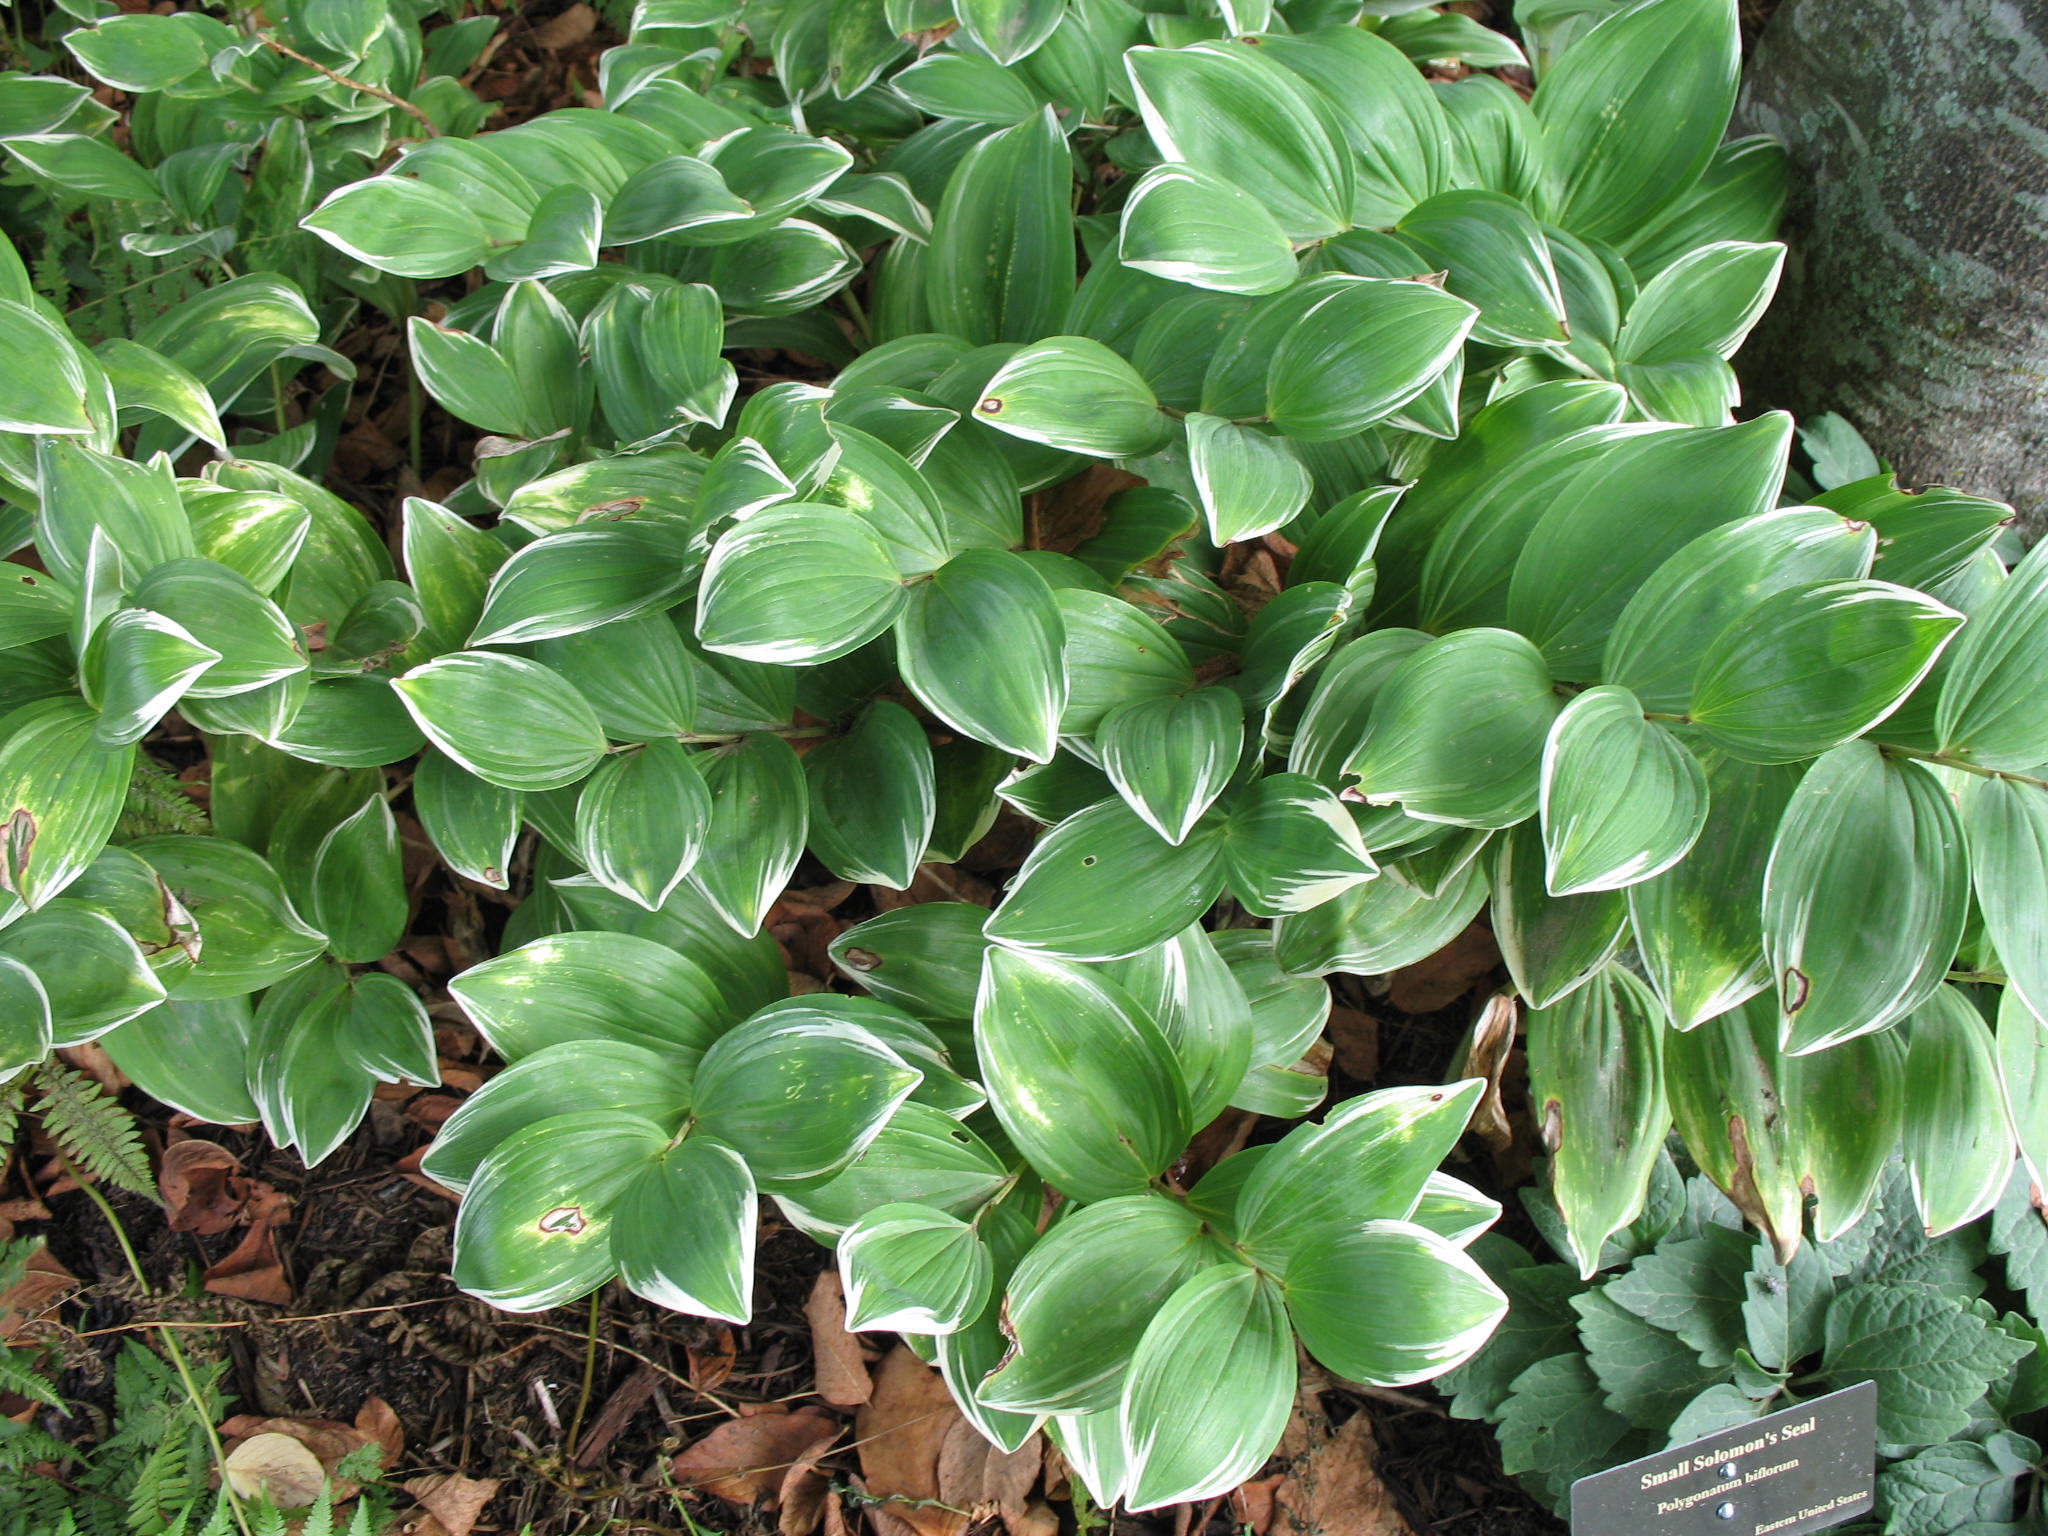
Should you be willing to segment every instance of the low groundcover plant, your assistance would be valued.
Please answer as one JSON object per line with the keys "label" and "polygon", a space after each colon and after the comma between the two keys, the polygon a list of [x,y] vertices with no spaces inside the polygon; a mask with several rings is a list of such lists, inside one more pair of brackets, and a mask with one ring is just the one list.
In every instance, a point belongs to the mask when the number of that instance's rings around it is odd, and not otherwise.
{"label": "low groundcover plant", "polygon": [[[1671,1128],[1783,1263],[1858,1227],[1897,1145],[1924,1225],[1962,1227],[2048,1156],[2048,555],[2000,558],[2007,507],[1947,489],[1908,493],[1840,433],[1810,433],[1813,479],[1792,477],[1787,417],[1737,419],[1732,356],[1776,286],[1783,157],[1765,140],[1724,141],[1738,73],[1733,0],[1519,7],[1528,44],[1401,0],[1255,0],[1142,11],[1119,0],[644,0],[599,69],[602,104],[490,131],[460,81],[490,29],[371,0],[263,28],[190,14],[107,16],[62,32],[70,60],[135,103],[128,156],[83,88],[53,74],[0,81],[0,138],[49,218],[206,277],[134,338],[74,330],[41,272],[0,250],[0,478],[14,559],[0,588],[0,1070],[95,1038],[142,1089],[202,1120],[254,1121],[316,1163],[354,1130],[378,1081],[436,1079],[423,999],[376,965],[407,929],[399,795],[456,875],[521,895],[501,948],[451,989],[506,1066],[445,1125],[423,1166],[460,1193],[455,1279],[500,1307],[553,1307],[612,1280],[678,1311],[747,1318],[758,1196],[838,1251],[852,1326],[904,1333],[988,1439],[1011,1448],[1044,1423],[1098,1501],[1144,1509],[1231,1489],[1274,1449],[1295,1394],[1296,1341],[1338,1376],[1387,1386],[1426,1380],[1473,1355],[1508,1303],[1467,1250],[1499,1208],[1439,1169],[1488,1086],[1479,1076],[1336,1103],[1306,1056],[1328,1016],[1328,973],[1381,974],[1430,956],[1487,910],[1515,981],[1563,1243],[1585,1275],[1644,1208]],[[328,344],[362,305],[403,321],[424,392],[480,434],[470,480],[403,505],[390,542],[319,481],[353,367]],[[886,911],[833,946],[852,992],[795,996],[764,916],[807,854],[839,878],[900,890],[977,842],[1006,807],[1045,828],[996,910],[943,901]],[[1183,1162],[1194,1134],[1229,1106],[1310,1123],[1202,1169]],[[149,754],[173,709],[206,746],[210,823]],[[292,426],[285,391],[310,362],[344,378]],[[1533,97],[1487,70],[1536,68]]]}

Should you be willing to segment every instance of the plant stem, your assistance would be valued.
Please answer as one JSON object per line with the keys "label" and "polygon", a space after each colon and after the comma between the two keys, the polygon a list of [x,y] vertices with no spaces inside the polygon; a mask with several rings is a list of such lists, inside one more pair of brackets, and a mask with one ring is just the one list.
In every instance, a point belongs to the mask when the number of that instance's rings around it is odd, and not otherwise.
{"label": "plant stem", "polygon": [[1945,754],[1888,743],[1876,743],[1880,751],[1888,755],[1927,762],[1982,777],[2001,779],[2048,789],[2048,779],[2006,770],[1996,770],[1956,759]]}
{"label": "plant stem", "polygon": [[593,1395],[602,1291],[601,1287],[590,1295],[583,1377],[579,1397],[564,1451],[565,1460],[572,1459],[579,1443],[581,1430]]}
{"label": "plant stem", "polygon": [[429,116],[420,107],[382,88],[359,81],[336,71],[279,41],[267,33],[258,32],[256,37],[265,47],[306,67],[345,87],[367,94],[407,113],[419,122],[428,138],[440,137],[440,131]]}
{"label": "plant stem", "polygon": [[[225,1448],[184,1355],[171,1330],[158,1325],[156,1332],[186,1391],[190,1405],[203,1430],[221,1480],[221,1494],[243,1536],[253,1536],[242,1506],[227,1477]],[[60,1150],[56,1154],[59,1165],[104,1216],[144,1298],[154,1293],[122,1221],[106,1198]]]}

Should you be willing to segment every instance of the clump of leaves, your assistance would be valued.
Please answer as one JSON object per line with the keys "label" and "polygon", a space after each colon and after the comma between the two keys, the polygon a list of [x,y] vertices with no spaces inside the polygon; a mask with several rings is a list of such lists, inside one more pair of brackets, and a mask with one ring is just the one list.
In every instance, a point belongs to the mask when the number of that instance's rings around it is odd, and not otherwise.
{"label": "clump of leaves", "polygon": [[[2015,1164],[1991,1224],[1930,1238],[1918,1218],[1906,1168],[1894,1162],[1861,1225],[1836,1240],[1809,1242],[1786,1264],[1704,1176],[1682,1177],[1668,1157],[1660,1160],[1645,1213],[1610,1239],[1590,1282],[1572,1264],[1540,1263],[1505,1237],[1486,1236],[1472,1250],[1512,1298],[1512,1320],[1482,1352],[1443,1380],[1455,1413],[1496,1424],[1507,1469],[1562,1512],[1576,1478],[1770,1414],[1810,1396],[1867,1381],[1878,1385],[1878,1509],[1872,1522],[1852,1527],[1893,1536],[2008,1536],[2029,1529],[2040,1499],[2041,1435],[2048,1432],[2048,1342],[2035,1321],[2048,1301],[2048,1229],[2031,1203],[2029,1174]],[[1561,1252],[1565,1245],[1558,1211],[1539,1195],[1530,1210]]]}
{"label": "clump of leaves", "polygon": [[[1903,1140],[1922,1220],[1946,1231],[1992,1207],[2014,1152],[2046,1159],[2048,781],[2046,552],[2000,561],[2006,507],[1945,489],[1911,496],[1834,434],[1814,439],[1815,488],[1788,495],[1789,419],[1737,420],[1732,356],[1776,286],[1783,156],[1765,140],[1724,141],[1738,72],[1733,0],[1521,8],[1539,82],[1530,100],[1486,70],[1524,61],[1514,42],[1451,13],[1306,0],[1143,11],[1121,1],[647,4],[598,67],[601,101],[486,134],[456,87],[484,18],[421,29],[417,8],[327,7],[245,36],[204,17],[107,17],[64,35],[84,67],[145,99],[125,158],[76,84],[28,76],[15,159],[63,192],[130,203],[140,249],[203,254],[203,290],[95,348],[1,250],[0,485],[17,560],[0,573],[0,1073],[95,1037],[143,1089],[202,1119],[253,1121],[317,1162],[357,1125],[377,1081],[436,1076],[422,999],[377,964],[405,934],[411,899],[392,803],[402,792],[449,871],[518,898],[502,947],[452,988],[509,1067],[450,1121],[428,1164],[463,1193],[456,1277],[503,1306],[556,1305],[612,1278],[680,1310],[745,1317],[758,1195],[839,1249],[855,1323],[918,1338],[978,1429],[1011,1447],[1044,1421],[1099,1501],[1146,1507],[1222,1490],[1256,1470],[1285,1420],[1297,1340],[1343,1376],[1423,1380],[1478,1348],[1503,1302],[1464,1250],[1494,1208],[1434,1168],[1462,1132],[1477,1082],[1368,1094],[1207,1171],[1184,1162],[1195,1133],[1227,1107],[1306,1121],[1329,1094],[1310,1056],[1338,971],[1375,976],[1429,956],[1487,910],[1528,1013],[1531,1075],[1569,1245],[1584,1273],[1645,1208],[1670,1127],[1793,1265],[1809,1189],[1824,1241],[1862,1230],[1891,1141]],[[392,541],[310,476],[337,417],[284,423],[280,379],[331,350],[352,294],[403,317],[422,389],[483,435],[466,483],[401,507]],[[833,958],[867,994],[796,997],[764,916],[807,855],[843,879],[900,890],[972,846],[1007,807],[1045,829],[997,908],[917,904],[843,935]],[[210,832],[184,816],[149,748],[174,707],[208,754]],[[222,102],[281,108],[252,161]],[[742,379],[730,352],[788,357],[802,376]],[[2003,982],[1997,1033],[1957,986]]]}

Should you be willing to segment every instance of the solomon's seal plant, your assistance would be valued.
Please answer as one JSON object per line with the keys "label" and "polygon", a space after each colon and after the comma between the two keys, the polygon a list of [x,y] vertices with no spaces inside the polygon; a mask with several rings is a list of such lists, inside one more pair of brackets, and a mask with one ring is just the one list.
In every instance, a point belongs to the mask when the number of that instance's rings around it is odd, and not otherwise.
{"label": "solomon's seal plant", "polygon": [[[117,155],[74,89],[46,81],[56,121],[7,144],[155,174],[57,187],[144,208],[158,226],[251,248],[235,207],[287,208],[300,287],[271,267],[226,269],[136,342],[89,349],[19,264],[0,264],[0,449],[18,576],[0,587],[0,930],[6,1069],[100,1036],[138,1083],[195,1116],[260,1119],[311,1162],[359,1120],[379,1078],[432,1081],[432,1038],[420,999],[375,964],[403,934],[409,905],[393,798],[459,875],[523,898],[455,997],[509,1066],[470,1099],[425,1161],[463,1199],[455,1274],[505,1307],[553,1306],[614,1278],[651,1300],[716,1318],[749,1312],[757,1196],[838,1249],[854,1325],[908,1334],[972,1421],[1014,1447],[1045,1422],[1099,1501],[1149,1507],[1227,1489],[1272,1449],[1293,1396],[1296,1339],[1337,1375],[1393,1385],[1438,1374],[1477,1349],[1502,1314],[1498,1285],[1466,1254],[1496,1209],[1438,1171],[1487,1085],[1388,1089],[1330,1107],[1310,1054],[1331,1002],[1324,978],[1425,959],[1488,910],[1521,1001],[1566,1247],[1590,1275],[1612,1235],[1639,1219],[1674,1122],[1701,1166],[1793,1264],[1816,1197],[1816,1232],[1854,1231],[1904,1141],[1913,1200],[1945,1230],[1997,1200],[2017,1141],[2031,1169],[2048,1156],[2048,554],[2006,569],[2005,507],[1950,491],[1908,494],[1834,439],[1789,483],[1792,423],[1737,420],[1730,357],[1767,302],[1782,255],[1780,154],[1724,138],[1737,76],[1730,0],[1661,0],[1529,21],[1534,97],[1475,71],[1519,62],[1505,37],[1434,12],[1319,0],[1141,11],[1118,0],[646,0],[600,70],[602,104],[478,134],[449,87],[474,42],[376,7],[323,8],[253,164],[243,126],[205,158],[211,201],[181,207],[171,139]],[[408,500],[387,543],[305,470],[332,448],[332,418],[259,434],[353,296],[406,318],[424,389],[481,434],[470,480]],[[863,993],[792,996],[763,926],[800,862],[900,890],[957,858],[1008,808],[1044,828],[992,913],[956,901],[908,905],[843,935],[833,958]],[[112,18],[72,34],[71,53],[169,123],[241,122],[242,68],[294,55],[177,18]],[[151,731],[175,707],[211,761],[210,825],[150,766]],[[1193,1134],[1231,1106],[1309,1123],[1209,1166],[1188,1160]],[[1958,984],[2006,983],[1995,1032]]]}

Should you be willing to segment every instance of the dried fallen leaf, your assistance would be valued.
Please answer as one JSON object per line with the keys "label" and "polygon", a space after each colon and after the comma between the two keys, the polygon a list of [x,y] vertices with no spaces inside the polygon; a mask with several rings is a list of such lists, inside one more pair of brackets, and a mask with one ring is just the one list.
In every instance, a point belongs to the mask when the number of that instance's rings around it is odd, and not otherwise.
{"label": "dried fallen leaf", "polygon": [[1429,1014],[1450,1005],[1491,974],[1503,962],[1494,936],[1484,924],[1473,923],[1449,944],[1428,958],[1393,972],[1388,996],[1396,1008],[1413,1015]]}
{"label": "dried fallen leaf", "polygon": [[1028,1497],[1038,1481],[1043,1459],[1044,1441],[1035,1434],[1015,1453],[1002,1453],[963,1418],[956,1420],[948,1431],[937,1462],[937,1496],[941,1503],[968,1510],[973,1524],[998,1515],[1008,1527],[1024,1520]]}
{"label": "dried fallen leaf", "polygon": [[722,1424],[678,1455],[671,1464],[675,1477],[683,1487],[701,1489],[738,1504],[751,1506],[779,1490],[785,1473],[820,1439],[838,1430],[837,1420],[819,1410],[807,1408],[793,1413],[759,1413]]}
{"label": "dried fallen leaf", "polygon": [[394,1409],[382,1397],[372,1396],[366,1400],[356,1415],[354,1427],[367,1440],[377,1443],[383,1450],[383,1465],[390,1467],[402,1453],[404,1442],[403,1427]]}
{"label": "dried fallen leaf", "polygon": [[817,1463],[839,1439],[843,1428],[836,1426],[800,1454],[784,1474],[778,1490],[780,1513],[777,1525],[778,1536],[812,1536],[824,1519],[826,1502],[830,1489],[829,1479],[817,1470]]}
{"label": "dried fallen leaf", "polygon": [[468,1536],[501,1484],[495,1479],[472,1479],[455,1473],[410,1479],[401,1486],[419,1502],[438,1527],[437,1531],[424,1522],[411,1528],[414,1536]]}
{"label": "dried fallen leaf", "polygon": [[969,1522],[964,1511],[934,1507],[939,1497],[938,1462],[948,1434],[962,1419],[940,1375],[901,1344],[887,1355],[874,1374],[874,1395],[858,1412],[855,1429],[867,1491],[887,1504],[869,1514],[887,1514],[921,1536],[959,1536]]}
{"label": "dried fallen leaf", "polygon": [[1458,1076],[1485,1078],[1487,1085],[1474,1111],[1470,1127],[1498,1153],[1513,1142],[1513,1130],[1505,1108],[1502,1089],[1504,1075],[1513,1051],[1519,1013],[1514,998],[1501,992],[1486,1000],[1468,1034]]}
{"label": "dried fallen leaf", "polygon": [[1370,1416],[1359,1412],[1331,1435],[1316,1437],[1305,1454],[1297,1458],[1273,1496],[1272,1531],[1278,1536],[1415,1536],[1375,1469],[1376,1448]]}
{"label": "dried fallen leaf", "polygon": [[233,1251],[202,1272],[202,1285],[210,1292],[247,1301],[278,1305],[288,1304],[294,1297],[276,1248],[275,1229],[286,1217],[280,1216],[274,1219],[253,1221],[247,1233]]}
{"label": "dried fallen leaf", "polygon": [[44,1248],[39,1247],[26,1261],[24,1273],[12,1286],[0,1291],[0,1344],[13,1339],[30,1323],[52,1317],[59,1299],[78,1283],[76,1277]]}
{"label": "dried fallen leaf", "polygon": [[532,31],[531,40],[536,47],[552,52],[575,46],[591,36],[599,19],[592,7],[579,1]]}
{"label": "dried fallen leaf", "polygon": [[843,1291],[839,1275],[833,1269],[819,1273],[804,1310],[812,1332],[816,1391],[824,1401],[835,1406],[856,1407],[869,1401],[874,1390],[860,1340],[846,1330]]}
{"label": "dried fallen leaf", "polygon": [[1333,1049],[1335,1064],[1348,1076],[1358,1081],[1368,1083],[1376,1081],[1379,1069],[1379,1021],[1369,1014],[1343,1006],[1334,1006],[1325,1025],[1325,1034]]}
{"label": "dried fallen leaf", "polygon": [[270,1432],[253,1435],[229,1452],[223,1464],[228,1484],[240,1498],[265,1499],[281,1509],[304,1508],[317,1498],[327,1478],[319,1458],[303,1442],[285,1433]]}
{"label": "dried fallen leaf", "polygon": [[737,1362],[737,1345],[732,1329],[720,1324],[711,1324],[706,1327],[710,1336],[708,1344],[701,1347],[695,1344],[686,1345],[689,1384],[702,1393],[715,1392],[730,1376]]}
{"label": "dried fallen leaf", "polygon": [[173,1231],[212,1235],[227,1231],[239,1221],[251,1195],[251,1181],[241,1177],[242,1162],[226,1148],[200,1139],[188,1138],[168,1145],[161,1162],[157,1184]]}

